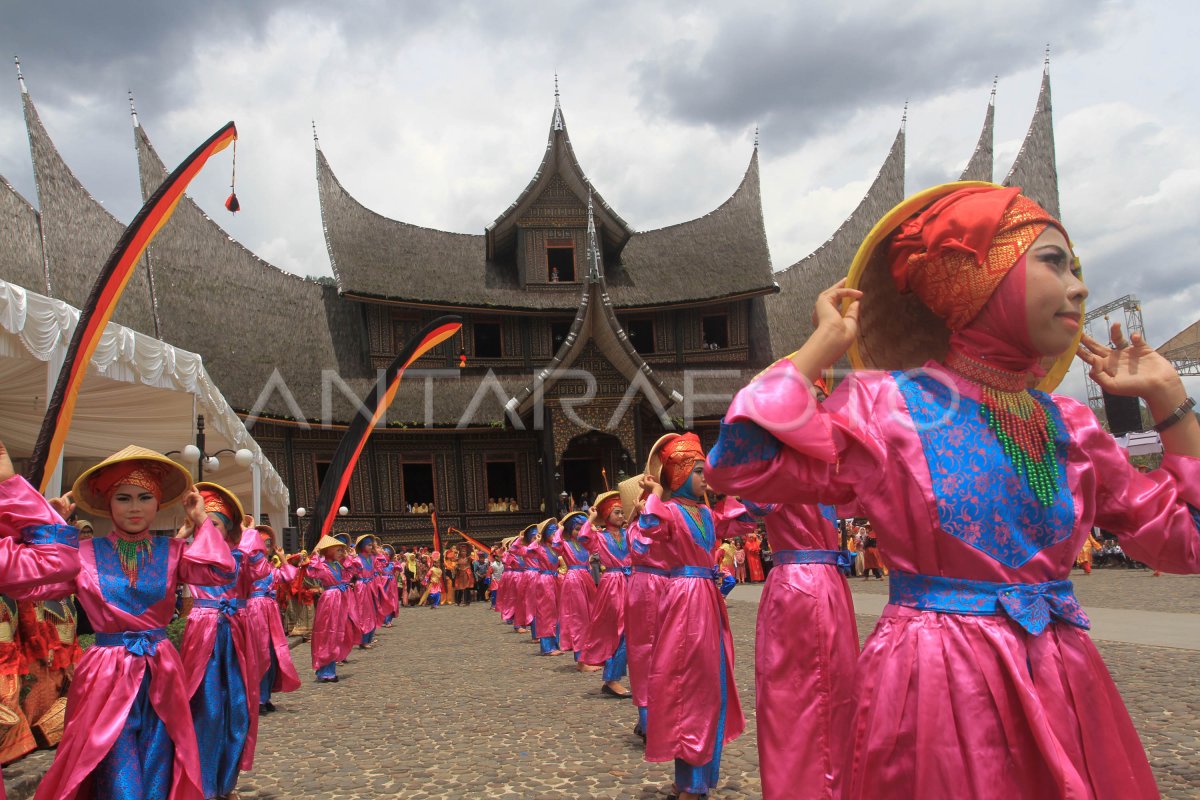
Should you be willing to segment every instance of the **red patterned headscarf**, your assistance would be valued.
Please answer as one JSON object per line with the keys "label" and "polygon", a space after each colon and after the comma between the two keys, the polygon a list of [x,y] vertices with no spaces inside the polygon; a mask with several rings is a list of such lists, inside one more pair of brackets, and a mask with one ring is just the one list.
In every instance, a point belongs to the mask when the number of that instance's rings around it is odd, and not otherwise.
{"label": "red patterned headscarf", "polygon": [[620,494],[615,492],[612,496],[604,500],[598,504],[597,509],[598,518],[601,524],[607,524],[608,519],[613,509],[621,504]]}
{"label": "red patterned headscarf", "polygon": [[1053,225],[1066,234],[1060,223],[1016,187],[971,187],[958,190],[940,199],[902,224],[893,239],[888,256],[895,285],[901,293],[913,292],[954,331],[958,331],[975,319],[1005,277],[1047,227]]}
{"label": "red patterned headscarf", "polygon": [[124,485],[136,486],[152,493],[160,503],[162,499],[162,481],[165,473],[164,468],[155,462],[134,460],[119,463],[99,471],[89,479],[90,486],[97,496],[102,497],[111,502],[112,497],[118,487]]}
{"label": "red patterned headscarf", "polygon": [[662,464],[661,482],[672,492],[678,490],[689,478],[697,462],[702,462],[704,457],[699,438],[695,433],[689,432],[670,439],[659,448],[659,457]]}
{"label": "red patterned headscarf", "polygon": [[227,499],[224,494],[208,488],[200,488],[199,490],[204,502],[204,507],[205,513],[216,513],[220,514],[230,521],[234,520],[235,514]]}

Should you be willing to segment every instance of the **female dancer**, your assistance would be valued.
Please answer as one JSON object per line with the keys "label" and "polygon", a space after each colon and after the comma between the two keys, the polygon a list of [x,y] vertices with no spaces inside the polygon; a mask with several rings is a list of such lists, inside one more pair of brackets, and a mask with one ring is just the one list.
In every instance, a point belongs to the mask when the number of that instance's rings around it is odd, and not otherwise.
{"label": "female dancer", "polygon": [[[83,473],[72,487],[71,498],[92,515],[112,518],[113,533],[84,542],[80,549],[81,570],[75,580],[39,589],[42,597],[61,598],[73,594],[85,608],[96,631],[96,645],[86,650],[74,674],[69,694],[66,726],[53,763],[37,788],[37,800],[59,800],[87,796],[134,798],[203,798],[200,761],[181,659],[165,633],[175,611],[176,585],[221,585],[233,578],[235,559],[217,527],[206,516],[203,497],[193,489],[189,472],[163,455],[132,445]],[[151,535],[150,529],[159,511],[182,501],[194,534],[191,545],[178,538]]]}
{"label": "female dancer", "polygon": [[564,652],[559,645],[559,621],[558,606],[559,596],[558,555],[555,546],[559,531],[557,521],[552,517],[537,524],[537,540],[529,548],[527,562],[534,570],[529,589],[533,597],[534,619],[534,628],[539,642],[541,654],[547,656],[560,655]]}
{"label": "female dancer", "polygon": [[583,512],[575,512],[564,516],[560,522],[561,534],[557,540],[556,551],[568,568],[562,581],[558,605],[559,635],[559,647],[564,651],[573,651],[577,662],[587,637],[596,587],[588,570],[589,551],[578,541],[577,534],[588,518]]}
{"label": "female dancer", "polygon": [[[248,632],[256,649],[257,674],[259,682],[259,712],[274,712],[275,708],[271,700],[273,693],[293,692],[300,687],[300,679],[292,660],[277,601],[277,586],[290,585],[298,578],[298,569],[277,555],[268,574],[254,582],[252,591],[246,605],[246,612]],[[269,526],[262,525],[254,528],[263,539],[264,547],[270,552],[279,552],[275,545],[275,533]]]}
{"label": "female dancer", "polygon": [[350,573],[343,563],[346,559],[346,547],[338,540],[325,534],[314,548],[314,556],[305,568],[307,577],[319,584],[322,589],[318,595],[311,639],[312,666],[320,682],[337,683],[336,665],[346,659],[356,643],[361,640],[361,633],[352,616],[352,600],[349,583]]}
{"label": "female dancer", "polygon": [[[858,502],[868,516],[890,522],[875,533],[892,569],[889,604],[858,661],[858,703],[852,725],[845,797],[1158,798],[1159,794],[1138,735],[1087,630],[1088,622],[1067,579],[1075,555],[1093,525],[1115,532],[1133,558],[1179,571],[1200,572],[1200,429],[1177,371],[1138,336],[1125,348],[1119,325],[1113,329],[1114,350],[1086,337],[1076,352],[1086,288],[1062,225],[1018,190],[983,184],[951,184],[909,198],[885,217],[863,243],[850,274],[860,290],[837,284],[818,298],[814,336],[738,393],[727,415],[713,466],[759,470],[755,500]],[[1144,475],[1135,469],[1085,404],[1026,388],[1045,374],[1043,360],[1057,361],[1042,385],[1051,388],[1077,351],[1105,391],[1145,399],[1167,451],[1161,469]],[[921,370],[856,374],[819,405],[806,387],[854,344],[853,358],[900,370],[923,352],[929,360]]]}
{"label": "female dancer", "polygon": [[718,782],[723,746],[739,736],[746,727],[734,681],[734,653],[725,603],[718,589],[719,571],[714,566],[716,534],[712,512],[701,502],[705,495],[704,457],[697,435],[690,433],[665,437],[655,452],[662,467],[657,478],[652,467],[641,480],[642,490],[649,493],[637,521],[639,532],[662,547],[661,559],[670,576],[659,606],[658,630],[649,672],[646,761],[675,761],[675,788],[681,800],[692,800],[708,793]]}
{"label": "female dancer", "polygon": [[627,672],[625,632],[625,614],[627,579],[631,572],[630,549],[620,495],[618,491],[609,491],[597,497],[586,523],[582,526],[578,538],[590,552],[598,555],[605,570],[600,580],[592,607],[588,639],[579,658],[580,663],[592,666],[603,665],[602,693],[616,697],[627,698],[631,694],[619,681]]}

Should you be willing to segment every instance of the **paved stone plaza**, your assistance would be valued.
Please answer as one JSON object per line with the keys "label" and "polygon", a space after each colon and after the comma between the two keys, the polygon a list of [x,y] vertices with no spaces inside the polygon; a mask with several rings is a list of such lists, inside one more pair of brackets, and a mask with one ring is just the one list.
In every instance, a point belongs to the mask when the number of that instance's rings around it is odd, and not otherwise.
{"label": "paved stone plaza", "polygon": [[[600,676],[574,672],[568,657],[540,658],[532,641],[501,625],[496,615],[477,604],[469,608],[406,609],[372,652],[354,651],[336,686],[314,683],[306,644],[292,650],[306,684],[297,694],[277,696],[278,712],[263,718],[255,771],[242,777],[241,796],[247,800],[297,798],[486,798],[497,800],[536,798],[663,798],[670,783],[670,765],[644,763],[639,739],[631,733],[636,714],[629,703],[599,695]],[[1196,677],[1198,640],[1190,649],[1101,641],[1099,645],[1141,734],[1165,798],[1200,798],[1200,682]],[[1090,578],[1075,574],[1081,597],[1088,608],[1134,608],[1192,612],[1179,618],[1195,624],[1200,602],[1200,577],[1151,576],[1147,571],[1097,570]],[[728,748],[723,766],[724,783],[713,799],[759,797],[753,709],[753,633],[758,587],[737,587],[729,604],[737,651],[737,677],[748,719],[747,733]],[[39,752],[4,770],[11,799],[28,798],[51,754]],[[855,580],[852,584],[863,605],[875,605],[884,582]],[[860,634],[865,637],[875,621],[873,614],[859,614]]]}

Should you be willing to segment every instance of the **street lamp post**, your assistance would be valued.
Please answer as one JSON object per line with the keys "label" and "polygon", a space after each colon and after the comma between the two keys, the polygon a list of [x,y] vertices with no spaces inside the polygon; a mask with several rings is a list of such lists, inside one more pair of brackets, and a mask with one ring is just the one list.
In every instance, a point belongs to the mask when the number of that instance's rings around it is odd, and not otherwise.
{"label": "street lamp post", "polygon": [[[195,443],[187,445],[180,450],[168,451],[166,455],[179,455],[183,462],[197,466],[197,482],[204,480],[204,470],[206,466],[213,472],[220,468],[219,456],[228,453],[233,454],[235,463],[239,466],[245,468],[254,466],[254,453],[248,449],[243,448],[236,450],[225,448],[211,454],[205,452],[205,445],[206,441],[204,419],[203,415],[197,415]],[[256,508],[257,506],[257,490],[256,492]]]}

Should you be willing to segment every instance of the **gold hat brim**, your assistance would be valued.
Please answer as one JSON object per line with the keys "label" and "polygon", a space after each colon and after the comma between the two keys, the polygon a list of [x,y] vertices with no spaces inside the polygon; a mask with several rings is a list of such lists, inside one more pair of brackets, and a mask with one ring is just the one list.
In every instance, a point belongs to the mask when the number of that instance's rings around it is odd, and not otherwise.
{"label": "gold hat brim", "polygon": [[[913,293],[902,294],[896,289],[887,256],[892,236],[903,223],[939,199],[964,188],[981,187],[1003,188],[995,184],[981,181],[958,181],[929,188],[908,197],[885,214],[865,237],[852,262],[847,276],[846,287],[864,292],[860,300],[858,334],[848,350],[848,358],[855,369],[884,370],[890,371],[920,368],[929,360],[940,361],[946,357],[951,332],[942,319],[936,315]],[[1058,356],[1043,359],[1042,365],[1046,372],[1034,388],[1049,392],[1057,386],[1070,368],[1083,330],[1076,335],[1074,345]],[[847,299],[843,304],[843,311],[852,301]]]}
{"label": "gold hat brim", "polygon": [[232,522],[236,525],[240,526],[245,514],[242,504],[236,495],[230,490],[218,484],[211,482],[205,481],[194,484],[197,491],[204,490],[214,491],[223,496],[231,506],[236,515]]}
{"label": "gold hat brim", "polygon": [[640,486],[640,481],[643,476],[633,476],[619,483],[617,491],[620,493],[622,507],[626,510],[627,514],[631,514],[633,510],[636,506],[642,495],[642,490]]}
{"label": "gold hat brim", "polygon": [[586,520],[588,516],[586,512],[576,510],[569,512],[557,521],[560,527],[565,529],[567,521],[573,517],[579,516]]}
{"label": "gold hat brim", "polygon": [[162,498],[159,504],[160,511],[179,502],[192,487],[191,474],[185,467],[155,451],[135,445],[130,445],[83,472],[76,480],[72,488],[72,499],[79,508],[96,515],[111,519],[108,501],[90,489],[90,482],[93,477],[105,470],[132,461],[141,461],[158,463],[167,467],[162,483]]}
{"label": "gold hat brim", "polygon": [[668,441],[681,435],[678,433],[669,433],[658,438],[652,446],[648,455],[645,473],[661,483],[662,462],[660,454],[660,450]]}
{"label": "gold hat brim", "polygon": [[355,539],[354,544],[354,548],[357,549],[364,540],[368,539],[377,540],[376,536],[370,533],[361,535]]}
{"label": "gold hat brim", "polygon": [[331,547],[342,547],[346,546],[343,542],[325,533],[318,542],[312,551],[319,553]]}
{"label": "gold hat brim", "polygon": [[543,536],[546,527],[551,524],[558,524],[558,520],[554,517],[550,517],[537,524],[537,529],[539,536]]}

